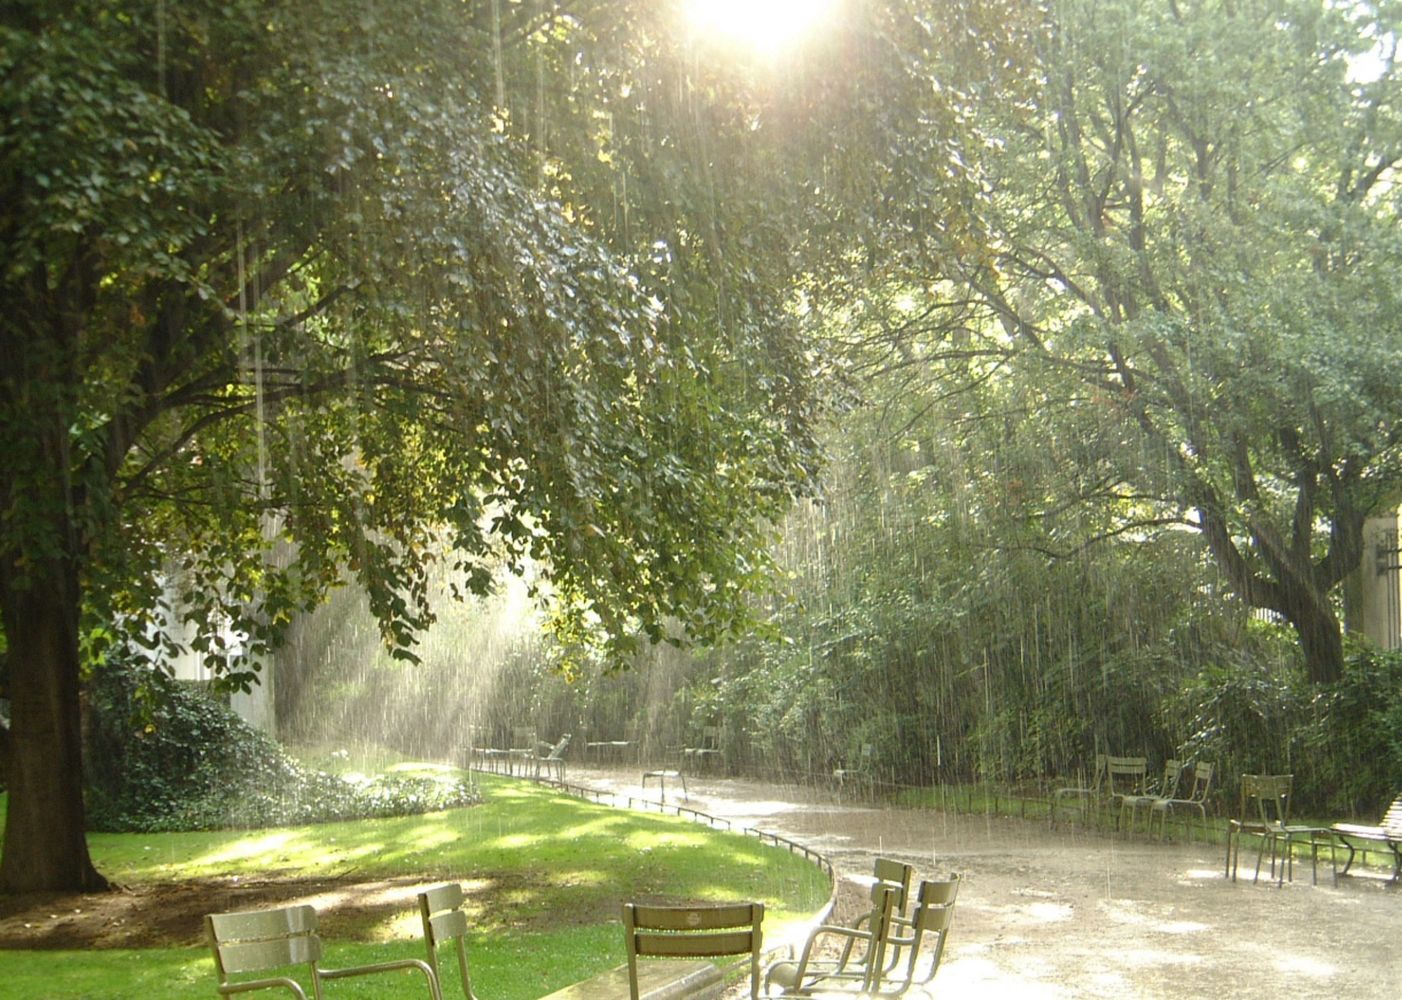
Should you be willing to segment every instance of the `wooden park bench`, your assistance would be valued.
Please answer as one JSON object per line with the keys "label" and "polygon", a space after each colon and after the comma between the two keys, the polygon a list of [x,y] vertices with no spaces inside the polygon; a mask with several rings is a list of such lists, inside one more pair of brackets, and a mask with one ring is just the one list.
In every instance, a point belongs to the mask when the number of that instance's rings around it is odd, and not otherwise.
{"label": "wooden park bench", "polygon": [[1398,795],[1385,812],[1381,825],[1376,826],[1335,822],[1329,829],[1348,850],[1348,857],[1341,871],[1346,875],[1354,860],[1356,851],[1353,841],[1365,841],[1385,844],[1393,855],[1393,881],[1402,880],[1402,795]]}

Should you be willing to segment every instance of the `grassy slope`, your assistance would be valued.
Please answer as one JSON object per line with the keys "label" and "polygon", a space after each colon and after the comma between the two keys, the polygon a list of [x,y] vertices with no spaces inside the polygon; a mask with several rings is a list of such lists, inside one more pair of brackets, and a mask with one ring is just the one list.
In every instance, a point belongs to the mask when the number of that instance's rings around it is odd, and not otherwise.
{"label": "grassy slope", "polygon": [[[476,992],[488,1000],[527,1000],[624,960],[616,913],[621,900],[644,897],[682,899],[759,898],[772,909],[765,928],[771,934],[821,905],[828,895],[824,878],[810,865],[784,851],[763,847],[752,838],[709,831],[689,821],[610,808],[554,794],[543,787],[485,777],[485,805],[423,816],[254,831],[136,835],[93,834],[89,845],[98,868],[119,883],[133,885],[201,878],[414,877],[429,883],[452,880],[485,887],[496,909],[474,913],[473,969]],[[79,953],[0,950],[0,996],[103,999],[213,997],[214,974],[203,947]],[[327,965],[347,965],[422,954],[415,921],[398,912],[390,918],[329,931]],[[412,997],[426,995],[421,983],[397,974],[328,985],[326,997]]]}

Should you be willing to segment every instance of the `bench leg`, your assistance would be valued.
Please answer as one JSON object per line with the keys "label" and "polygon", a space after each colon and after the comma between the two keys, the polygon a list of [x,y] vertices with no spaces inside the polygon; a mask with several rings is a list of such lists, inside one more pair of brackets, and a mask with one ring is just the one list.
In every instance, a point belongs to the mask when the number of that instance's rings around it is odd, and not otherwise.
{"label": "bench leg", "polygon": [[1344,865],[1340,873],[1347,875],[1351,866],[1354,861],[1356,852],[1353,844],[1346,841],[1344,845],[1348,851],[1348,855]]}

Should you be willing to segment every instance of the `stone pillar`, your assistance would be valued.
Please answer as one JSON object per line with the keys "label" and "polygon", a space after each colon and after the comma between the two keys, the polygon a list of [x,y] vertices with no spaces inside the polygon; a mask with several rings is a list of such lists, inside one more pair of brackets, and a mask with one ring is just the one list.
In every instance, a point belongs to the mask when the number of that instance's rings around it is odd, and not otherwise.
{"label": "stone pillar", "polygon": [[230,708],[253,727],[271,736],[275,736],[276,721],[274,705],[275,670],[272,656],[264,656],[257,680],[248,693],[234,692],[230,695]]}
{"label": "stone pillar", "polygon": [[1345,586],[1346,623],[1350,632],[1366,637],[1380,648],[1387,650],[1402,647],[1402,556],[1399,552],[1399,528],[1402,522],[1397,513],[1369,518],[1364,525],[1363,557],[1359,568]]}

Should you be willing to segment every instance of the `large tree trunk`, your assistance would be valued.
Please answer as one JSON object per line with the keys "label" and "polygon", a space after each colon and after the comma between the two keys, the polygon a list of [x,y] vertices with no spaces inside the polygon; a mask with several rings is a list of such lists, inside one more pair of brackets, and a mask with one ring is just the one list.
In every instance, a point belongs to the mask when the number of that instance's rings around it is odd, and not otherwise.
{"label": "large tree trunk", "polygon": [[1343,675],[1344,654],[1341,623],[1328,604],[1328,594],[1301,593],[1302,586],[1284,587],[1287,598],[1286,617],[1296,631],[1304,656],[1306,673],[1312,682],[1322,684],[1337,682]]}
{"label": "large tree trunk", "polygon": [[91,891],[109,888],[108,882],[95,870],[87,850],[81,755],[80,681],[78,643],[78,585],[75,570],[58,558],[29,569],[23,588],[0,583],[0,610],[9,646],[11,713],[8,804],[0,876],[0,891]]}

